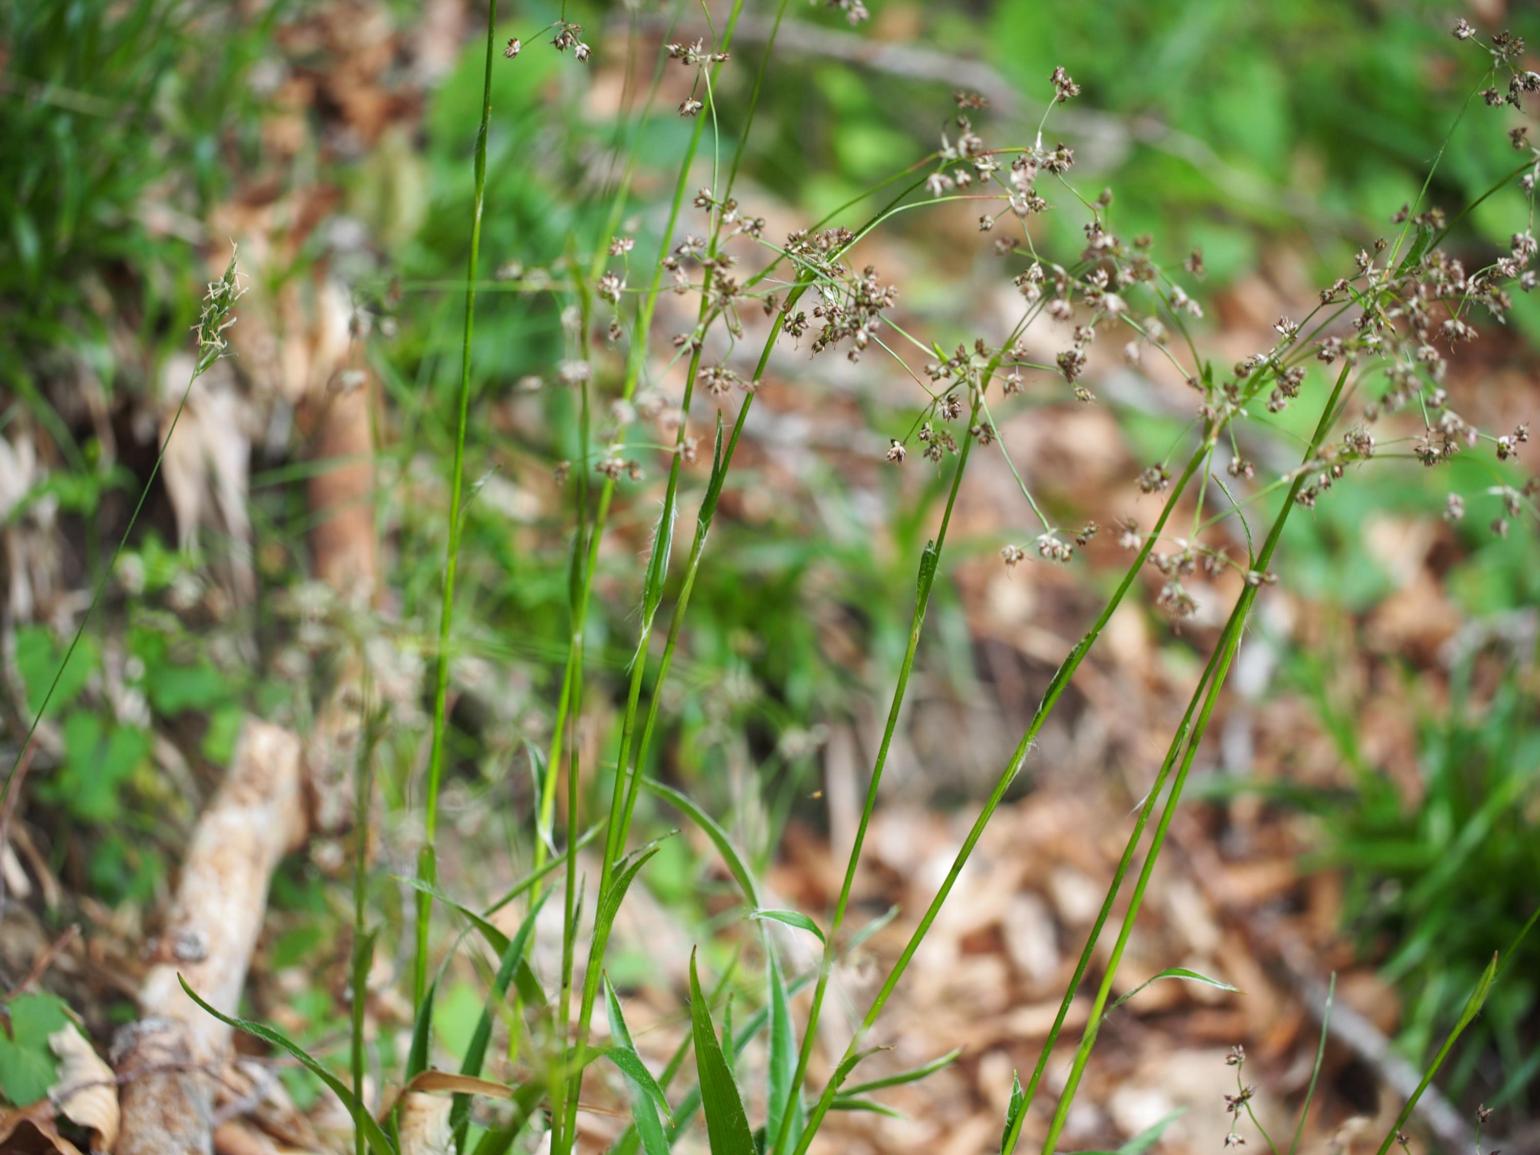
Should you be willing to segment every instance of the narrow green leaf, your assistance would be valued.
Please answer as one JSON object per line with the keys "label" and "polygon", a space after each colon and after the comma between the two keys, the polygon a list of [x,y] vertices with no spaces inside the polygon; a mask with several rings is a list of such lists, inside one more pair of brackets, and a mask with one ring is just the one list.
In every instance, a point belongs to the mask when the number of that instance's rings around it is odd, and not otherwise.
{"label": "narrow green leaf", "polygon": [[758,889],[752,875],[720,825],[693,801],[681,792],[653,779],[645,778],[643,785],[692,819],[713,843],[728,869],[740,886],[748,903],[755,908],[759,908]]}
{"label": "narrow green leaf", "polygon": [[533,871],[511,887],[480,913],[487,919],[529,890],[544,877],[562,865],[569,854],[584,848],[595,838],[601,827],[596,824],[583,833],[574,844],[553,857],[539,868]]}
{"label": "narrow green leaf", "polygon": [[607,942],[610,930],[631,884],[643,866],[662,848],[655,842],[621,859],[609,889],[600,902],[595,919],[594,942],[600,946]]}
{"label": "narrow green leaf", "polygon": [[[400,881],[418,891],[428,894],[467,919],[499,958],[508,950],[510,938],[485,916],[458,902],[437,887],[418,878],[401,876]],[[536,1007],[545,1007],[549,1001],[543,988],[525,959],[521,957],[517,963],[512,982],[523,1002]]]}
{"label": "narrow green leaf", "polygon": [[357,1127],[362,1130],[371,1150],[377,1155],[396,1155],[395,1148],[388,1136],[354,1095],[352,1089],[294,1042],[275,1029],[262,1024],[226,1015],[206,1002],[178,974],[178,980],[184,991],[199,1007],[226,1025],[257,1038],[288,1053],[325,1084],[343,1103]]}
{"label": "narrow green leaf", "polygon": [[798,1051],[785,981],[774,950],[767,951],[767,973],[769,1021],[769,1053],[767,1114],[766,1133],[772,1137],[779,1135],[783,1119],[789,1109],[794,1115],[790,1131],[790,1141],[794,1146],[801,1137],[804,1112],[800,1089],[794,1085],[798,1056]]}
{"label": "narrow green leaf", "polygon": [[[667,1117],[669,1109],[665,1093],[637,1054],[616,993],[606,977],[603,984],[611,1035],[617,1043],[606,1052],[630,1083],[633,1124],[645,1155],[667,1155],[669,1144],[658,1113],[659,1106]],[[617,1058],[619,1052],[629,1057],[624,1063]]]}
{"label": "narrow green leaf", "polygon": [[893,905],[852,935],[846,949],[847,954],[852,953],[895,919],[900,909],[898,905]]}
{"label": "narrow green leaf", "polygon": [[1318,1080],[1323,1064],[1333,1003],[1335,995],[1336,972],[1331,975],[1322,1016],[1321,1030],[1315,1059],[1313,1065],[1306,1095],[1301,1106],[1295,1132],[1289,1150],[1289,1155],[1297,1155],[1304,1129],[1317,1087]]}
{"label": "narrow green leaf", "polygon": [[[504,950],[483,1010],[467,1047],[461,1066],[461,1074],[474,1077],[480,1075],[491,1035],[495,1009],[505,1000],[510,983],[524,957],[534,930],[536,919],[550,892],[546,891],[533,905]],[[451,1125],[455,1134],[455,1150],[463,1150],[469,1123],[470,1097],[456,1094],[451,1113]]]}
{"label": "narrow green leaf", "polygon": [[1126,1003],[1155,982],[1164,979],[1176,979],[1197,983],[1228,992],[1238,993],[1239,988],[1184,967],[1173,967],[1164,969],[1113,1002],[1108,1008],[1107,1014]]}
{"label": "narrow green leaf", "polygon": [[961,1055],[961,1048],[957,1048],[921,1066],[909,1070],[856,1085],[843,1092],[848,1096],[857,1096],[876,1090],[919,1081],[941,1070],[955,1062]]}
{"label": "narrow green leaf", "polygon": [[1384,1138],[1376,1155],[1387,1155],[1398,1133],[1402,1131],[1421,1097],[1446,1059],[1460,1036],[1479,1014],[1495,982],[1498,972],[1499,956],[1495,953],[1469,997],[1459,1018],[1425,1071],[1421,1080]]}
{"label": "narrow green leaf", "polygon": [[514,1108],[512,1119],[504,1125],[488,1131],[482,1136],[474,1149],[474,1155],[502,1155],[511,1149],[530,1119],[545,1092],[545,1086],[536,1080],[522,1086],[515,1092],[513,1100]]}
{"label": "narrow green leaf", "polygon": [[904,1118],[903,1114],[895,1109],[882,1104],[872,1099],[844,1095],[836,1097],[829,1108],[834,1111],[859,1112],[871,1113],[891,1118],[900,1119]]}
{"label": "narrow green leaf", "polygon": [[433,1009],[437,985],[437,977],[428,986],[421,1002],[417,1007],[405,1073],[408,1080],[428,1068],[430,1050]]}
{"label": "narrow green leaf", "polygon": [[690,1007],[693,1041],[699,1085],[707,1123],[708,1141],[711,1155],[757,1155],[743,1103],[730,1066],[725,1057],[699,983],[695,953],[692,952],[690,967]]}
{"label": "narrow green leaf", "polygon": [[1172,1112],[1145,1130],[1132,1137],[1114,1151],[1090,1151],[1077,1153],[1077,1155],[1144,1155],[1159,1139],[1172,1122],[1183,1115],[1187,1109],[1183,1108]]}
{"label": "narrow green leaf", "polygon": [[1001,1155],[1010,1155],[1011,1139],[1017,1128],[1019,1120],[1025,1109],[1026,1098],[1017,1073],[1013,1071],[1013,1082],[1009,1100],[1001,1142]]}
{"label": "narrow green leaf", "polygon": [[816,937],[821,943],[825,942],[825,935],[812,918],[800,912],[790,910],[768,909],[752,911],[751,918],[772,921],[810,933]]}

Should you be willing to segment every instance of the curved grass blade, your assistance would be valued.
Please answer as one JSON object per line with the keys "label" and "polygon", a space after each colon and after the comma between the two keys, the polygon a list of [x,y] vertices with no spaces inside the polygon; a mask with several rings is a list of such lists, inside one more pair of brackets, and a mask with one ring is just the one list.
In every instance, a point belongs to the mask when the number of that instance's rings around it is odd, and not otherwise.
{"label": "curved grass blade", "polygon": [[354,1094],[350,1087],[302,1048],[277,1030],[262,1024],[224,1014],[202,999],[179,973],[178,981],[184,991],[200,1008],[228,1026],[257,1038],[287,1053],[323,1082],[342,1102],[358,1128],[362,1131],[370,1149],[377,1155],[397,1155],[394,1144]]}
{"label": "curved grass blade", "polygon": [[789,1130],[794,1141],[800,1138],[805,1118],[805,1110],[796,1078],[798,1051],[786,983],[774,950],[767,941],[767,980],[769,991],[769,1055],[766,1135],[773,1136],[780,1134],[781,1126],[788,1112],[792,1114]]}
{"label": "curved grass blade", "polygon": [[694,1050],[711,1155],[758,1155],[740,1093],[715,1031],[708,1006],[699,983],[695,954],[692,950],[690,966],[690,1009]]}
{"label": "curved grass blade", "polygon": [[[508,950],[510,938],[485,916],[458,902],[437,887],[418,878],[402,876],[399,880],[418,891],[428,893],[439,902],[466,918],[499,957]],[[519,958],[512,981],[522,1000],[535,1007],[545,1007],[548,1002],[544,989],[526,960]],[[550,865],[553,869],[562,859],[556,859]],[[504,903],[493,909],[499,909]]]}
{"label": "curved grass blade", "polygon": [[962,1048],[955,1048],[945,1054],[923,1065],[909,1070],[856,1085],[843,1092],[846,1097],[863,1095],[881,1089],[919,1081],[949,1066],[959,1058],[962,1052]]}
{"label": "curved grass blade", "polygon": [[742,890],[748,903],[755,908],[759,907],[758,888],[751,873],[721,826],[708,814],[685,794],[651,778],[643,778],[642,785],[684,813],[703,831],[716,848],[728,869]]}
{"label": "curved grass blade", "polygon": [[1183,1108],[1172,1112],[1132,1137],[1113,1152],[1085,1152],[1080,1155],[1143,1155],[1155,1145],[1169,1126],[1186,1112]]}
{"label": "curved grass blade", "polygon": [[757,920],[773,921],[790,927],[808,932],[817,938],[821,944],[825,942],[825,935],[812,918],[798,911],[773,909],[760,909],[752,912],[750,917]]}
{"label": "curved grass blade", "polygon": [[[669,1110],[665,1093],[637,1054],[614,989],[606,977],[603,984],[611,1035],[619,1044],[610,1048],[607,1054],[625,1076],[632,1089],[631,1098],[634,1129],[645,1155],[668,1155],[669,1145],[658,1111],[660,1106],[666,1116]],[[615,1057],[621,1052],[627,1054],[641,1072],[634,1071]]]}
{"label": "curved grass blade", "polygon": [[[480,1075],[492,1031],[494,1008],[504,1001],[509,986],[519,966],[523,961],[539,913],[549,892],[535,902],[504,950],[483,1010],[468,1044],[461,1066],[461,1076],[474,1078]],[[463,1150],[469,1125],[469,1095],[457,1094],[451,1113],[451,1125],[454,1133],[456,1150]]]}
{"label": "curved grass blade", "polygon": [[833,1111],[858,1112],[870,1113],[890,1118],[901,1119],[905,1117],[901,1112],[871,1099],[852,1096],[837,1096],[829,1108]]}
{"label": "curved grass blade", "polygon": [[1126,1003],[1157,981],[1164,979],[1176,979],[1196,983],[1232,993],[1239,993],[1239,988],[1185,967],[1170,967],[1162,970],[1114,1001],[1107,1009],[1107,1014]]}

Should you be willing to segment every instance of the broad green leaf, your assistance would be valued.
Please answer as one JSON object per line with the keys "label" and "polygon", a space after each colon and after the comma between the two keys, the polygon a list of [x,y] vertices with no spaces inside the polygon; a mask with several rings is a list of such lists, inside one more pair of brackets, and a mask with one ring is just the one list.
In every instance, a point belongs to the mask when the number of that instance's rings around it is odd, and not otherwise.
{"label": "broad green leaf", "polygon": [[[667,1115],[668,1107],[665,1093],[637,1055],[616,994],[606,977],[604,989],[611,1035],[618,1042],[606,1052],[626,1078],[632,1089],[630,1096],[635,1132],[646,1155],[668,1155],[669,1144],[658,1114],[659,1106]],[[629,1057],[623,1062],[615,1058],[620,1052]]]}
{"label": "broad green leaf", "polygon": [[47,1042],[50,1035],[70,1024],[64,1003],[54,996],[46,994],[22,994],[5,1006],[9,1021],[9,1036],[0,1031],[0,1094],[17,1106],[28,1106],[44,1098],[52,1087],[57,1074],[57,1060]]}
{"label": "broad green leaf", "polygon": [[740,886],[748,903],[755,908],[759,908],[758,889],[752,875],[721,826],[692,800],[681,792],[653,779],[643,778],[644,786],[691,818],[713,843],[728,869]]}
{"label": "broad green leaf", "polygon": [[46,628],[34,625],[17,627],[15,638],[16,667],[24,685],[29,715],[37,716],[50,687],[58,679],[48,706],[55,712],[72,701],[83,689],[99,665],[99,649],[89,636],[81,636],[66,664],[62,664],[68,648],[57,643]]}
{"label": "broad green leaf", "polygon": [[1107,1008],[1109,1012],[1126,1003],[1155,982],[1164,979],[1175,979],[1197,983],[1228,992],[1237,993],[1239,988],[1184,967],[1173,967],[1162,970],[1115,1001]]}
{"label": "broad green leaf", "polygon": [[251,1035],[286,1052],[324,1083],[343,1103],[358,1128],[362,1131],[370,1149],[377,1155],[396,1155],[394,1145],[363,1104],[358,1101],[350,1087],[285,1035],[275,1029],[262,1024],[226,1015],[206,1002],[178,974],[178,980],[185,993],[203,1010],[230,1027]]}
{"label": "broad green leaf", "polygon": [[696,1067],[707,1124],[708,1142],[711,1155],[757,1155],[756,1149],[743,1104],[731,1067],[725,1057],[699,983],[695,953],[692,952],[690,967],[690,1008]]}
{"label": "broad green leaf", "polygon": [[822,943],[826,941],[824,934],[811,917],[798,911],[773,909],[763,909],[752,912],[751,918],[772,921],[811,933]]}

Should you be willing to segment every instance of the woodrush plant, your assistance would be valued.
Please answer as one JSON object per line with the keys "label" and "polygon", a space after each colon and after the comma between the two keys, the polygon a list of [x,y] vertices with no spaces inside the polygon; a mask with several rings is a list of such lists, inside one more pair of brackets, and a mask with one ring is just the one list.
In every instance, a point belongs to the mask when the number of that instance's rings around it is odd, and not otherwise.
{"label": "woodrush plant", "polygon": [[[1157,807],[1160,811],[1041,1146],[1054,1153],[1091,1056],[1126,945],[1256,599],[1278,580],[1273,560],[1293,510],[1314,505],[1371,458],[1412,457],[1432,468],[1485,442],[1499,460],[1512,457],[1528,430],[1484,434],[1454,411],[1443,383],[1450,350],[1476,337],[1475,313],[1504,318],[1510,286],[1533,287],[1536,243],[1526,226],[1502,255],[1471,271],[1443,245],[1457,223],[1421,201],[1397,214],[1397,239],[1367,246],[1301,319],[1279,318],[1274,342],[1227,369],[1201,356],[1189,323],[1202,314],[1180,274],[1159,263],[1152,238],[1123,238],[1111,227],[1111,194],[1087,198],[1073,184],[1074,149],[1044,139],[1052,110],[1081,92],[1063,68],[1049,78],[1054,95],[1031,144],[991,147],[973,125],[985,102],[962,92],[936,152],[777,246],[733,194],[748,128],[723,166],[715,95],[743,6],[735,2],[712,42],[668,43],[661,64],[687,70],[693,86],[676,111],[694,122],[647,287],[629,288],[634,237],[617,230],[630,196],[633,153],[612,196],[609,231],[585,259],[575,243],[557,278],[539,287],[571,301],[570,355],[555,374],[578,397],[581,454],[570,467],[574,527],[569,564],[570,639],[536,806],[534,870],[494,905],[476,911],[439,890],[436,853],[464,486],[477,264],[500,22],[489,3],[450,495],[423,814],[425,837],[414,880],[414,1035],[403,1078],[407,1090],[450,1090],[458,1097],[446,1123],[453,1148],[488,1155],[510,1149],[536,1118],[548,1119],[551,1152],[574,1152],[587,1067],[605,1057],[629,1086],[633,1121],[615,1150],[667,1152],[699,1107],[716,1155],[806,1153],[832,1109],[880,1109],[872,1094],[931,1073],[945,1061],[847,1087],[884,1012],[1070,681],[1147,568],[1157,573],[1159,605],[1178,620],[1195,616],[1197,574],[1238,578],[1236,598],[1145,799],[1027,1085],[1013,1094],[1001,1151],[1015,1149],[1076,995]],[[763,909],[759,885],[723,827],[690,796],[647,778],[668,682],[705,550],[747,421],[775,349],[788,337],[816,354],[886,357],[926,394],[922,417],[885,454],[896,469],[914,452],[948,479],[936,534],[917,559],[910,627],[838,896],[825,926],[810,913]],[[1090,404],[1090,355],[1110,342],[1174,367],[1193,390],[1196,445],[1176,448],[1138,476],[1139,490],[1164,498],[1150,528],[1119,527],[1132,560],[1088,630],[1064,658],[936,891],[810,1107],[803,1097],[834,967],[862,938],[846,931],[852,895],[965,473],[978,454],[1004,453],[990,403],[1023,392],[1029,378]],[[658,844],[631,847],[634,817],[644,788],[677,809],[711,840],[758,923],[765,964],[765,1007],[737,1031],[717,1026],[736,961],[709,994],[690,958],[689,1034],[658,1076],[638,1056],[604,963],[615,918]],[[599,553],[618,486],[642,473],[629,417],[600,438],[594,337],[628,346],[616,394],[623,412],[667,419],[669,467],[639,596],[637,627],[606,797],[591,806],[581,791],[586,629]],[[1022,303],[1006,334],[968,334],[949,352],[896,319],[897,287],[847,262],[860,241],[895,216],[958,201],[979,209],[978,230],[1009,269]],[[448,905],[498,958],[483,1013],[456,1077],[448,1083],[429,1070],[435,997],[434,904]],[[296,1056],[340,1096],[358,1125],[357,1150],[405,1151],[404,1105],[379,1124],[363,1102],[363,1016],[354,1011],[350,1086],[277,1031],[209,1010]],[[1313,428],[1295,469],[1260,486],[1234,432],[1237,422],[1307,408]],[[499,1017],[532,1074],[507,1092],[511,1112],[472,1139],[467,1096],[490,1093],[480,1076]],[[690,426],[697,389],[736,412],[730,421],[718,410],[689,552],[681,569],[671,559],[686,469],[702,456]],[[683,395],[669,412],[650,387],[658,303],[665,289],[696,300],[694,324],[672,338]],[[1489,53],[1485,103],[1519,105],[1540,79],[1521,67],[1523,44],[1505,33],[1484,40],[1462,21],[1455,34]],[[1041,532],[1002,551],[1003,564],[1070,563],[1098,529],[1058,526],[1023,483],[1020,491]],[[1052,192],[1086,213],[1083,250],[1062,263],[1039,251],[1032,229]],[[561,969],[554,998],[527,962],[539,912],[560,885]],[[734,1060],[761,1032],[768,1036],[766,1119],[752,1129]],[[507,68],[539,38],[580,66],[598,52],[565,17],[535,35],[501,41]],[[813,934],[823,948],[812,975],[785,975],[770,922]],[[360,863],[355,877],[353,986],[360,997],[372,948]],[[706,218],[705,235],[674,240],[710,125],[711,179],[689,201]],[[1531,206],[1540,157],[1516,131],[1523,162],[1487,196],[1517,180]],[[1034,358],[1025,336],[1053,328],[1070,325],[1068,343],[1049,364]],[[1534,485],[1502,488],[1499,527],[1534,511]],[[1231,516],[1240,521],[1248,548],[1239,561],[1204,537]],[[732,361],[757,309],[769,322],[750,371]],[[591,837],[601,848],[594,895],[587,897],[578,854]],[[698,1087],[671,1106],[669,1088],[693,1050]],[[525,899],[525,916],[511,937],[489,920],[496,908]],[[1488,971],[1438,1060],[1478,1011],[1496,971]],[[1259,547],[1253,540],[1247,512],[1277,498]],[[799,1045],[791,997],[806,984],[813,987]],[[749,125],[776,38],[770,34],[743,121]],[[592,1045],[593,1017],[602,995],[610,1043]],[[748,277],[736,272],[744,250],[763,252],[767,262]],[[1192,527],[1177,537],[1169,527],[1189,504]],[[666,602],[670,621],[660,649],[652,636]],[[565,781],[565,829],[556,837],[556,802]],[[1403,411],[1422,421],[1409,436],[1395,427]],[[360,827],[367,821],[367,777],[357,793]],[[859,3],[837,3],[854,22],[866,14]],[[1230,508],[1205,518],[1205,503],[1221,497]],[[660,68],[637,123],[662,89]],[[875,197],[881,206],[862,219],[857,206]]]}

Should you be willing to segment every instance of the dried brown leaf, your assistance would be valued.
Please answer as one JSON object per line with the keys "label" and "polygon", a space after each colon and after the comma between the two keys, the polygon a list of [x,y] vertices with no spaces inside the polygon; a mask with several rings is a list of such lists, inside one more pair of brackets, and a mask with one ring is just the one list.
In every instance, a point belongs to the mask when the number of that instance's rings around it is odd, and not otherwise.
{"label": "dried brown leaf", "polygon": [[115,1146],[119,1130],[120,1114],[116,1079],[113,1070],[97,1053],[92,1045],[72,1024],[62,1028],[49,1037],[50,1047],[59,1060],[58,1077],[50,1096],[61,1114],[73,1123],[92,1131],[96,1138],[94,1147],[109,1151]]}

